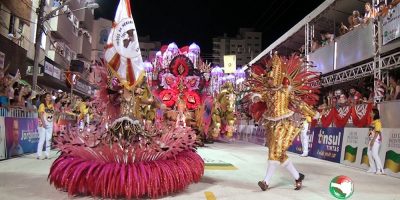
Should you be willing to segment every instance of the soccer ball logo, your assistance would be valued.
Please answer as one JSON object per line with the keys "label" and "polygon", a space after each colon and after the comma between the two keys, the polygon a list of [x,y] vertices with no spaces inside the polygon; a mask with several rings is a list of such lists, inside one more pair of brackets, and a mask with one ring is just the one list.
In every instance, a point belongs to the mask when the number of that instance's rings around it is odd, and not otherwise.
{"label": "soccer ball logo", "polygon": [[338,199],[346,199],[350,197],[353,194],[354,190],[354,186],[352,181],[349,177],[341,175],[336,177],[331,180],[329,188],[332,195]]}

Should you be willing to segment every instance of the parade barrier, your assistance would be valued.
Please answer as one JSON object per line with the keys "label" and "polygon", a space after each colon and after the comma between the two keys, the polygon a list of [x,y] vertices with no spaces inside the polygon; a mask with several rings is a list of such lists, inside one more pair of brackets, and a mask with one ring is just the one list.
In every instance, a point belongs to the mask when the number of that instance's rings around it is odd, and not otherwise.
{"label": "parade barrier", "polygon": [[[342,128],[331,127],[327,128],[318,127],[314,128],[310,128],[308,136],[309,136],[309,156],[317,158],[334,162],[340,163],[341,157],[342,147],[342,143],[344,135],[344,129]],[[297,136],[293,142],[292,146],[289,149],[289,151],[300,154],[302,153],[302,146],[300,136]]]}
{"label": "parade barrier", "polygon": [[[358,168],[366,171],[369,167],[369,163],[367,153],[369,137],[368,136],[369,128],[341,128],[331,127],[327,128],[319,127],[309,129],[309,156]],[[382,135],[383,139],[382,141],[379,154],[386,174],[395,177],[400,178],[400,129],[388,128],[382,128]],[[239,125],[235,138],[260,145],[265,145],[266,139],[264,136],[265,132],[264,128],[246,124],[244,125]],[[291,152],[301,154],[302,152],[302,148],[300,136],[297,136],[289,150]]]}
{"label": "parade barrier", "polygon": [[38,144],[39,135],[37,129],[38,124],[37,117],[37,112],[29,111],[19,108],[0,108],[0,160],[6,159],[14,156],[18,156],[23,154],[28,153],[36,152],[37,142]]}
{"label": "parade barrier", "polygon": [[[0,108],[0,160],[8,159],[15,156],[18,156],[29,153],[33,153],[37,151],[37,146],[39,138],[38,127],[38,113],[34,111],[28,111],[23,109],[17,108]],[[75,116],[64,113],[58,114],[58,116],[53,129],[55,134],[65,132],[77,122]]]}
{"label": "parade barrier", "polygon": [[0,160],[6,159],[6,145],[5,128],[4,117],[0,117]]}
{"label": "parade barrier", "polygon": [[18,156],[23,154],[36,152],[37,145],[39,140],[39,135],[37,127],[38,127],[38,122],[37,118],[27,118],[9,117],[4,118],[5,125],[6,147],[6,158],[10,158],[14,156]]}

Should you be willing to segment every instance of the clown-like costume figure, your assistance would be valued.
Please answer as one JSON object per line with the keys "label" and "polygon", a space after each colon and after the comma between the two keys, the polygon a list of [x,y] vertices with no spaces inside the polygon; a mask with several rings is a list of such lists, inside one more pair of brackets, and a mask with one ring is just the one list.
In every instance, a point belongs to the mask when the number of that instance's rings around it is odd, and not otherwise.
{"label": "clown-like costume figure", "polygon": [[264,180],[257,183],[264,192],[269,186],[270,180],[276,169],[280,165],[284,167],[288,170],[295,180],[295,190],[299,190],[302,186],[302,182],[304,175],[298,172],[286,154],[287,149],[291,146],[293,140],[299,133],[301,129],[301,122],[294,121],[293,114],[297,112],[303,115],[316,116],[317,113],[304,101],[312,101],[309,103],[314,103],[316,97],[311,95],[312,89],[306,82],[311,81],[316,79],[316,73],[307,71],[298,57],[291,57],[288,61],[275,55],[272,59],[272,63],[267,65],[272,66],[272,71],[263,70],[257,71],[262,73],[252,75],[249,82],[256,93],[261,94],[261,100],[266,106],[266,110],[263,116],[264,125],[266,130],[267,144],[269,151],[268,166]]}
{"label": "clown-like costume figure", "polygon": [[189,46],[189,51],[187,55],[186,56],[192,61],[194,69],[197,69],[199,64],[200,52],[200,48],[197,44],[193,43]]}
{"label": "clown-like costume figure", "polygon": [[167,69],[169,66],[173,58],[179,54],[179,49],[176,43],[170,43],[167,48],[167,49],[164,53],[162,57],[162,63],[163,69]]}
{"label": "clown-like costume figure", "polygon": [[186,127],[186,118],[185,114],[186,110],[186,105],[184,101],[180,98],[179,97],[177,104],[177,112],[176,123],[175,127]]}

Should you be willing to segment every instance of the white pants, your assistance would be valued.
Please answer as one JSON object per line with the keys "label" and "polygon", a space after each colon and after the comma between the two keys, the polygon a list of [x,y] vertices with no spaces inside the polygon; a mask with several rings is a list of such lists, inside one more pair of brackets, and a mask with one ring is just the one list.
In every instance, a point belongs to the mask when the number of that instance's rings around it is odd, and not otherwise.
{"label": "white pants", "polygon": [[303,130],[302,128],[300,137],[302,145],[303,153],[305,155],[309,154],[308,153],[308,148],[309,140],[308,142],[309,138],[307,132],[308,134],[308,131],[309,123],[304,123],[303,126]]}
{"label": "white pants", "polygon": [[38,127],[39,136],[39,140],[37,148],[37,155],[39,158],[42,154],[43,144],[44,146],[45,140],[46,142],[46,147],[45,156],[48,157],[49,157],[51,145],[51,141],[52,137],[53,128],[50,124],[51,127],[47,128],[42,127]]}
{"label": "white pants", "polygon": [[367,153],[370,167],[370,170],[374,172],[377,171],[383,172],[383,168],[381,160],[379,156],[379,154],[380,142],[376,141],[375,141],[372,148],[368,144],[368,149]]}

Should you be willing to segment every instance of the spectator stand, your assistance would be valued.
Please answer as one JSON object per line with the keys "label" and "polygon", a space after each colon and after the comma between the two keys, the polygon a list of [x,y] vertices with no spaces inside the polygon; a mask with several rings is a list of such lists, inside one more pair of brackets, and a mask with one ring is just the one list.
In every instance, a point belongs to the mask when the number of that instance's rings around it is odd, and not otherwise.
{"label": "spectator stand", "polygon": [[[377,5],[379,1],[375,0],[369,2],[376,10],[378,16],[369,20],[359,20],[363,15],[366,2],[355,0],[327,0],[304,18],[268,47],[247,65],[250,66],[258,61],[266,55],[277,51],[282,55],[288,56],[294,53],[302,55],[307,62],[314,66],[308,69],[322,72],[322,78],[319,84],[324,88],[335,87],[365,78],[372,80],[381,80],[387,85],[391,71],[389,71],[400,67],[400,35],[394,30],[398,30],[400,25],[400,4],[393,5],[390,1],[386,7],[391,7],[385,11],[385,5]],[[310,156],[364,169],[368,169],[368,158],[366,154],[368,142],[368,128],[359,128],[368,126],[368,115],[373,103],[338,107],[325,109],[320,123],[310,130],[310,141],[309,146],[311,150]],[[382,102],[382,96],[375,95],[374,102],[380,110],[383,127],[383,140],[380,155],[384,163],[385,172],[389,175],[400,178],[400,136],[400,125],[398,113],[400,113],[400,101],[390,101]],[[260,136],[258,128],[253,125],[241,124],[239,130],[245,131],[245,135],[238,133],[240,137],[251,141],[248,136]],[[355,16],[359,18],[356,19],[362,24],[353,27],[349,32],[341,31],[342,35],[331,40],[331,35],[337,35],[342,25],[349,21],[348,19]],[[297,138],[289,150],[301,154],[301,142]],[[325,45],[316,49],[315,39],[320,37],[324,39],[330,39]],[[373,81],[375,94],[380,85],[379,81]],[[319,34],[324,32],[324,38]]]}

